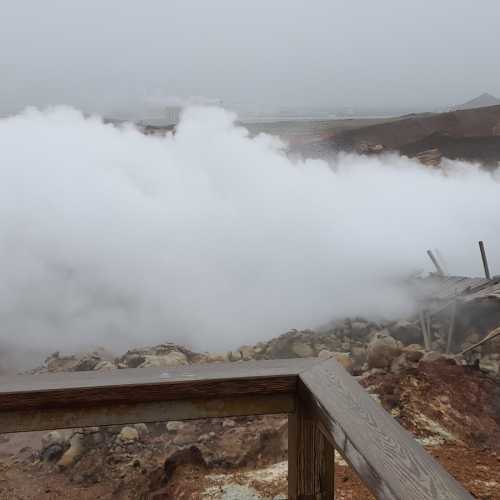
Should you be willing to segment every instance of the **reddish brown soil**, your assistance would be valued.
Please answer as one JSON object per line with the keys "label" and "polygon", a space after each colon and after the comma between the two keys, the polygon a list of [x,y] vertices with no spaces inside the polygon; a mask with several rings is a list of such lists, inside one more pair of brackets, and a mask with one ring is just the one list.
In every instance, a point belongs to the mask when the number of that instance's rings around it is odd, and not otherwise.
{"label": "reddish brown soil", "polygon": [[[427,450],[476,498],[483,500],[500,500],[500,457],[487,451],[478,450],[452,445],[447,445],[434,449]],[[337,498],[347,500],[372,500],[376,499],[363,485],[352,469],[346,467],[338,466],[336,471],[337,491]]]}
{"label": "reddish brown soil", "polygon": [[449,431],[462,443],[472,447],[487,448],[500,452],[500,384],[490,377],[477,370],[456,365],[452,362],[441,361],[432,363],[422,363],[414,370],[408,371],[402,375],[389,374],[372,376],[362,382],[365,387],[370,387],[378,394],[383,405],[388,411],[395,410],[399,422],[416,436],[424,437],[433,434],[419,424],[416,415],[421,414],[440,424]]}

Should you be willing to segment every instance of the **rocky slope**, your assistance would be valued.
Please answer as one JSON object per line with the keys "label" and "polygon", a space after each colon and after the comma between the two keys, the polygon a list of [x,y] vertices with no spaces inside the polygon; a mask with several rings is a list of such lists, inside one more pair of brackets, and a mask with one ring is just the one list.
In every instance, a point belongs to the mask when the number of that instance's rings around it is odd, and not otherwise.
{"label": "rocky slope", "polygon": [[[320,331],[291,331],[270,341],[224,353],[198,353],[182,346],[167,343],[152,347],[132,349],[118,357],[101,350],[85,354],[64,356],[55,352],[34,373],[133,368],[150,366],[169,367],[193,363],[244,362],[248,360],[302,357],[337,358],[383,406],[409,430],[478,498],[500,498],[500,383],[498,378],[500,354],[500,337],[481,355],[476,353],[466,360],[461,355],[443,355],[444,335],[438,324],[433,327],[433,351],[424,353],[419,326],[414,319],[381,323],[358,319],[339,321]],[[9,435],[0,444],[0,497],[16,499],[107,498],[122,499],[154,498],[161,499],[273,499],[286,498],[287,416],[266,416],[262,417],[144,424]],[[347,464],[338,456],[337,479],[339,498],[371,498]],[[467,346],[476,340],[477,333],[473,331],[462,343]]]}

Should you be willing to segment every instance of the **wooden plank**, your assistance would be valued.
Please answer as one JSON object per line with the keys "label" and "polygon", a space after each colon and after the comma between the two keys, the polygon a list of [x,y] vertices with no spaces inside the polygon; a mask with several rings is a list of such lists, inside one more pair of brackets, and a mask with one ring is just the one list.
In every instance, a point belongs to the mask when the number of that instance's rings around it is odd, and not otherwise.
{"label": "wooden plank", "polygon": [[156,422],[160,422],[172,420],[185,420],[205,418],[290,413],[295,411],[295,393],[286,394],[241,396],[219,399],[184,400],[161,402],[149,402],[130,404],[121,404],[109,406],[89,406],[76,409],[47,409],[0,412],[0,434],[4,433],[47,430],[69,428]]}
{"label": "wooden plank", "polygon": [[445,274],[438,261],[431,250],[427,250],[427,253],[429,257],[433,263],[436,268],[437,271],[440,276],[445,276]]}
{"label": "wooden plank", "polygon": [[448,354],[450,353],[453,341],[453,337],[455,324],[457,305],[457,301],[455,300],[452,304],[452,308],[451,312],[450,323],[448,333],[447,342],[446,353]]}
{"label": "wooden plank", "polygon": [[420,324],[422,332],[424,342],[425,350],[427,351],[431,350],[431,347],[430,334],[427,330],[426,322],[425,319],[423,311],[420,311],[419,314]]}
{"label": "wooden plank", "polygon": [[90,406],[109,406],[119,404],[126,404],[180,400],[220,398],[247,395],[287,394],[296,392],[297,374],[315,364],[317,360],[294,359],[250,362],[192,365],[170,369],[133,369],[104,372],[86,372],[49,374],[45,375],[0,377],[0,415],[6,411],[15,411],[47,409],[72,409]]}
{"label": "wooden plank", "polygon": [[491,279],[488,262],[485,249],[484,243],[483,241],[479,241],[478,243],[479,245],[482,261],[485,274],[485,278],[489,280]]}
{"label": "wooden plank", "polygon": [[289,454],[288,499],[293,500],[333,500],[335,496],[335,449],[330,440],[322,432],[314,415],[307,412],[308,407],[299,400],[297,404],[297,409],[295,414],[289,416]]}
{"label": "wooden plank", "polygon": [[351,465],[372,492],[381,500],[438,500],[451,499],[472,500],[472,496],[437,462],[420,446],[416,440],[393,419],[333,358],[300,374],[298,391],[301,399],[308,401],[326,430],[334,439],[338,450]]}
{"label": "wooden plank", "polygon": [[500,336],[500,327],[497,327],[497,328],[489,332],[487,336],[483,339],[477,343],[467,348],[460,353],[461,355],[465,354],[470,351],[473,350],[487,342],[499,336]]}

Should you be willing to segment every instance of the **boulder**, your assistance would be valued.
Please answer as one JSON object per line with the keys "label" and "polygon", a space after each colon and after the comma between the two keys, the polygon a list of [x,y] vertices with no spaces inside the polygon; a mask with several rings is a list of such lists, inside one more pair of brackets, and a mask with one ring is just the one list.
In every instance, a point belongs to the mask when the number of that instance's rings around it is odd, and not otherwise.
{"label": "boulder", "polygon": [[101,371],[112,370],[117,368],[117,366],[113,363],[111,361],[103,360],[98,363],[94,368],[95,371]]}
{"label": "boulder", "polygon": [[185,354],[179,351],[171,351],[167,354],[155,355],[145,355],[144,360],[139,366],[139,368],[152,367],[172,367],[184,365],[188,364],[188,360]]}
{"label": "boulder", "polygon": [[66,443],[66,439],[61,432],[57,431],[50,431],[41,438],[42,449],[47,447],[53,444],[65,445]]}
{"label": "boulder", "polygon": [[62,468],[66,468],[70,467],[76,463],[80,458],[83,454],[85,450],[83,443],[83,434],[77,432],[70,438],[69,443],[69,447],[64,453],[58,462],[58,466]]}
{"label": "boulder", "polygon": [[419,351],[411,351],[407,352],[403,352],[392,361],[390,369],[391,373],[400,374],[410,369],[417,368],[419,359],[422,357],[423,353]]}
{"label": "boulder", "polygon": [[445,361],[456,364],[461,364],[461,360],[464,358],[460,355],[446,354],[441,352],[433,351],[425,352],[420,361],[424,363],[431,363],[441,361]]}
{"label": "boulder", "polygon": [[135,424],[134,427],[138,432],[141,439],[148,435],[149,434],[149,430],[146,424],[142,423],[137,423],[139,424]]}
{"label": "boulder", "polygon": [[367,359],[367,348],[364,346],[353,346],[351,349],[351,354],[354,367],[359,369],[360,368],[364,365]]}
{"label": "boulder", "polygon": [[229,360],[233,362],[239,361],[242,360],[242,353],[239,351],[231,351],[229,354]]}
{"label": "boulder", "polygon": [[64,448],[61,444],[53,443],[48,446],[41,451],[40,456],[41,461],[46,462],[55,462],[60,459],[64,452]]}
{"label": "boulder", "polygon": [[118,435],[116,439],[119,443],[131,443],[139,440],[139,431],[134,427],[125,426]]}
{"label": "boulder", "polygon": [[292,353],[298,357],[303,358],[313,357],[314,355],[314,351],[310,344],[304,342],[298,341],[294,341],[291,346],[291,349]]}
{"label": "boulder", "polygon": [[419,344],[411,344],[408,346],[404,347],[404,352],[408,361],[413,362],[418,362],[424,356],[425,352],[424,347]]}
{"label": "boulder", "polygon": [[418,343],[422,341],[422,333],[421,329],[419,325],[405,320],[400,320],[391,326],[390,330],[391,336],[403,343],[405,345],[414,344]]}
{"label": "boulder", "polygon": [[206,356],[206,361],[207,363],[228,362],[229,360],[229,353],[225,352],[216,352],[214,353],[207,353]]}
{"label": "boulder", "polygon": [[255,354],[253,348],[250,346],[246,345],[241,347],[240,347],[239,351],[240,351],[242,359],[245,361],[248,361],[254,359]]}
{"label": "boulder", "polygon": [[479,364],[479,368],[484,371],[490,374],[495,375],[500,375],[500,361],[496,355],[489,355],[491,356],[486,356],[480,359]]}
{"label": "boulder", "polygon": [[393,360],[400,355],[402,350],[398,342],[385,330],[380,332],[375,333],[367,348],[367,361],[369,369],[376,368],[385,369],[389,369]]}
{"label": "boulder", "polygon": [[166,423],[166,428],[168,432],[177,432],[183,429],[185,425],[183,422],[179,421],[171,421]]}

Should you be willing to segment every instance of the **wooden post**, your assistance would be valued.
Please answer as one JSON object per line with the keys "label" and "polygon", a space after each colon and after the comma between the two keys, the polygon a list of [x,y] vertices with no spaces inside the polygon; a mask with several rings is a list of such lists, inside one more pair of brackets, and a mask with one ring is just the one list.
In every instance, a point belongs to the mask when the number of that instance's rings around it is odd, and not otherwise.
{"label": "wooden post", "polygon": [[453,336],[455,323],[456,311],[457,305],[457,301],[455,300],[452,304],[451,316],[449,329],[448,333],[447,344],[446,353],[449,354],[451,350]]}
{"label": "wooden post", "polygon": [[433,263],[439,275],[444,276],[445,274],[439,263],[431,250],[427,250],[427,253],[429,257]]}
{"label": "wooden post", "polygon": [[479,241],[479,246],[481,254],[484,270],[486,279],[491,279],[488,263],[487,259],[484,245],[483,241]]}
{"label": "wooden post", "polygon": [[421,328],[424,341],[424,346],[426,351],[430,351],[431,349],[430,332],[427,331],[427,328],[425,319],[423,311],[420,311],[419,314]]}
{"label": "wooden post", "polygon": [[304,404],[297,402],[297,412],[289,416],[288,438],[289,442],[288,455],[288,500],[334,500],[335,496],[334,479],[335,475],[335,450],[332,444],[320,430],[318,423],[313,416],[306,414]]}
{"label": "wooden post", "polygon": [[435,255],[442,268],[447,276],[449,276],[449,269],[445,257],[444,259],[444,255],[440,252],[438,248],[435,248]]}

